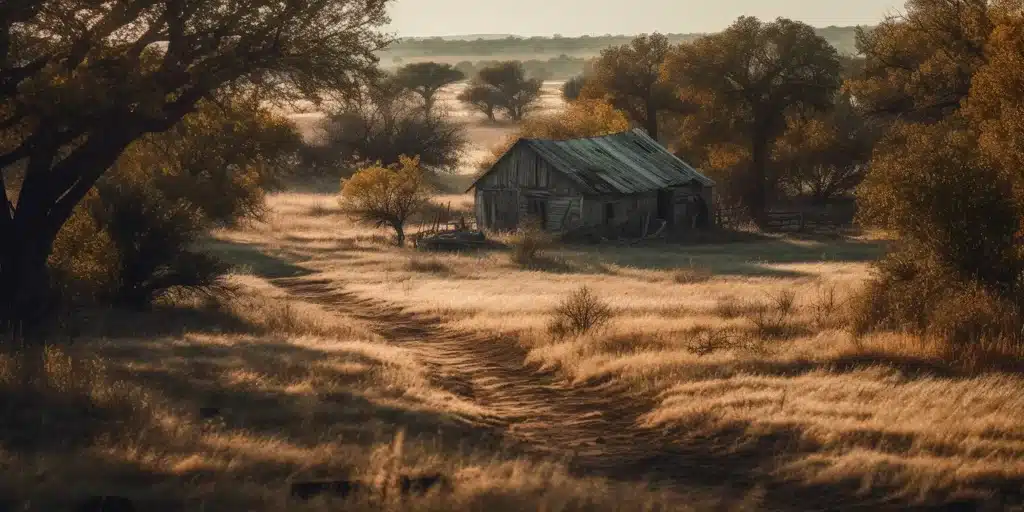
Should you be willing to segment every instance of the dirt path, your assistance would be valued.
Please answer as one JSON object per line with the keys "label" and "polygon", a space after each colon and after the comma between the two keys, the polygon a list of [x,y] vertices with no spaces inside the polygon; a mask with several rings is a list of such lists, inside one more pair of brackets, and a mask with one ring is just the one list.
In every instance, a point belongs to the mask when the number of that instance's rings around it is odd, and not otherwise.
{"label": "dirt path", "polygon": [[645,480],[689,496],[730,498],[720,509],[733,510],[757,487],[760,500],[759,509],[784,510],[867,510],[903,509],[885,500],[850,500],[851,494],[835,488],[794,486],[773,479],[769,467],[793,446],[794,438],[763,439],[738,448],[744,435],[741,429],[734,433],[720,432],[713,438],[694,438],[683,432],[669,432],[641,427],[637,419],[655,405],[651,399],[606,382],[574,387],[552,371],[542,371],[525,364],[526,350],[513,340],[480,334],[458,332],[444,327],[439,318],[407,312],[396,306],[345,292],[338,283],[313,276],[304,278],[280,278],[273,282],[293,296],[372,323],[376,332],[390,341],[413,349],[433,370],[434,383],[492,411],[492,417],[466,419],[501,431],[505,438],[527,448],[529,452],[568,460],[570,468],[578,474],[624,480]]}
{"label": "dirt path", "polygon": [[390,341],[413,349],[434,371],[433,379],[437,385],[477,403],[493,412],[493,417],[475,420],[502,429],[506,436],[544,454],[568,458],[573,467],[582,472],[620,478],[652,478],[656,480],[675,480],[710,469],[696,464],[692,457],[677,458],[659,432],[638,427],[636,418],[650,407],[647,401],[607,383],[576,387],[569,385],[555,373],[525,365],[526,351],[514,341],[472,333],[457,332],[444,328],[438,318],[408,313],[392,305],[359,297],[343,290],[329,280],[302,278],[282,278],[273,282],[297,297],[370,322],[378,333]]}

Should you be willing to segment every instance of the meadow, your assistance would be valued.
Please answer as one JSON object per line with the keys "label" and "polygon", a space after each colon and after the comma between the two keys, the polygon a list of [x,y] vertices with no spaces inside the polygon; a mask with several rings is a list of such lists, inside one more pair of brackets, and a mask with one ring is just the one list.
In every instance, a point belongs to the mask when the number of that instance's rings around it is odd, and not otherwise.
{"label": "meadow", "polygon": [[[336,186],[326,182],[322,190],[271,194],[264,220],[214,232],[205,247],[234,266],[223,294],[166,301],[148,313],[84,312],[70,344],[50,350],[45,374],[27,400],[16,360],[0,359],[0,393],[8,407],[0,438],[0,496],[29,510],[68,510],[81,497],[100,494],[126,496],[146,510],[376,510],[781,510],[977,506],[1020,510],[1024,480],[1024,378],[992,368],[1001,347],[954,359],[945,347],[902,334],[859,334],[850,329],[852,302],[888,243],[884,236],[802,237],[759,235],[721,243],[556,245],[528,265],[515,262],[506,248],[454,255],[394,247],[387,232],[356,224],[338,209]],[[610,320],[599,328],[573,335],[551,329],[560,303],[583,286],[610,308]],[[515,128],[460,111],[473,139],[460,184],[478,159]],[[366,482],[373,490],[342,502],[330,494],[303,501],[288,495],[294,483],[321,479]],[[402,492],[402,477],[436,474],[452,486],[415,497]],[[467,214],[473,197],[456,194],[435,196],[435,202]],[[544,108],[558,109],[557,84],[547,83]],[[457,85],[443,95],[445,107],[454,110]],[[316,117],[305,116],[308,135]]]}

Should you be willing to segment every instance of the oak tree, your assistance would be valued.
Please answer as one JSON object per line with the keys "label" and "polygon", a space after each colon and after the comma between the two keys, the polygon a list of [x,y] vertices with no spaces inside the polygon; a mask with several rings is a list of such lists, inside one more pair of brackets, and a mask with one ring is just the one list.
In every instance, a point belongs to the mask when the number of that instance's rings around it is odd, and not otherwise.
{"label": "oak tree", "polygon": [[326,92],[348,90],[363,76],[377,68],[374,53],[388,41],[378,30],[386,23],[385,0],[300,0],[283,2],[270,0],[115,0],[100,2],[70,2],[62,0],[17,0],[0,3],[0,179],[5,193],[0,195],[0,314],[4,327],[41,325],[49,297],[46,261],[58,232],[85,195],[131,143],[149,133],[166,131],[195,109],[200,100],[213,97],[228,87],[263,91],[267,100],[285,101],[317,98]]}
{"label": "oak tree", "polygon": [[322,123],[322,146],[324,153],[320,158],[337,167],[356,167],[379,161],[385,166],[399,163],[401,155],[419,155],[421,165],[429,170],[446,172],[456,169],[466,143],[465,128],[445,115],[427,114],[401,78],[385,75],[367,82],[360,92],[330,111]]}
{"label": "oak tree", "polygon": [[592,65],[592,72],[588,85],[580,91],[583,98],[602,99],[628,115],[632,121],[644,128],[651,137],[657,140],[659,136],[659,112],[683,110],[685,106],[681,103],[672,84],[660,72],[672,48],[664,34],[654,34],[637,36],[628,44],[603,50],[600,56]]}
{"label": "oak tree", "polygon": [[664,81],[674,84],[683,95],[695,97],[704,110],[712,115],[714,124],[744,141],[750,156],[750,163],[742,181],[745,189],[741,198],[752,219],[759,223],[763,221],[769,195],[779,181],[769,165],[772,142],[787,129],[787,115],[795,111],[811,112],[829,108],[840,85],[840,62],[836,50],[809,25],[781,18],[766,23],[752,17],[742,17],[724,31],[682,44],[669,54],[663,68]]}

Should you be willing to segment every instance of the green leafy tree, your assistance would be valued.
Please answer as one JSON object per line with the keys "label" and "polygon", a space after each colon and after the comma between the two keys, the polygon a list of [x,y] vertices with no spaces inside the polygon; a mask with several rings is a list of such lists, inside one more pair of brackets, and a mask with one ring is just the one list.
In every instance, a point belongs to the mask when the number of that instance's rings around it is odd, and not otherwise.
{"label": "green leafy tree", "polygon": [[496,114],[502,101],[500,94],[496,89],[475,79],[457,96],[458,100],[484,114],[488,120],[492,122],[496,120]]}
{"label": "green leafy tree", "polygon": [[970,92],[973,76],[987,61],[986,46],[993,29],[989,2],[954,0],[910,0],[906,15],[889,17],[870,31],[858,29],[857,48],[864,57],[862,75],[848,83],[849,89],[866,112],[875,116],[914,121],[937,121],[957,111]]}
{"label": "green leafy tree", "polygon": [[751,17],[742,17],[723,32],[702,37],[691,43],[682,44],[668,56],[663,71],[666,82],[672,83],[692,102],[700,105],[717,131],[745,143],[750,158],[746,173],[738,180],[744,187],[740,198],[753,220],[763,222],[769,196],[780,181],[770,164],[772,142],[787,130],[787,116],[794,111],[808,112],[830,108],[840,85],[840,65],[837,51],[807,25],[782,18],[768,24]]}
{"label": "green leafy tree", "polygon": [[520,121],[532,109],[539,100],[542,80],[538,78],[529,78],[522,64],[517,61],[506,61],[481,69],[478,74],[480,82],[491,87],[497,92],[500,99],[499,107],[511,120]]}
{"label": "green leafy tree", "polygon": [[291,171],[301,140],[292,123],[235,97],[216,102],[202,102],[196,111],[169,131],[147,135],[129,146],[72,215],[72,220],[59,233],[49,260],[59,287],[67,292],[62,298],[69,301],[101,301],[137,309],[145,308],[169,292],[207,290],[216,286],[226,266],[195,247],[201,236],[214,226],[229,224],[243,218],[256,218],[262,214],[265,191],[276,187],[279,178]]}
{"label": "green leafy tree", "polygon": [[[106,2],[69,2],[62,0],[4,2],[0,7],[0,176],[5,194],[0,194],[0,323],[9,328],[42,326],[49,297],[47,262],[57,233],[100,178],[132,143],[147,134],[166,131],[195,109],[198,103],[231,86],[243,89],[260,89],[267,99],[283,101],[317,97],[326,92],[350,90],[360,76],[374,72],[377,60],[374,53],[388,41],[377,30],[386,23],[385,0],[329,0],[302,2],[204,0],[190,1],[114,0]],[[17,181],[17,194],[8,186]]]}
{"label": "green leafy tree", "polygon": [[446,86],[464,79],[466,75],[461,71],[448,64],[441,64],[433,62],[422,62],[407,65],[398,70],[397,77],[399,82],[422,98],[425,112],[429,115],[433,113],[433,109],[437,92]]}

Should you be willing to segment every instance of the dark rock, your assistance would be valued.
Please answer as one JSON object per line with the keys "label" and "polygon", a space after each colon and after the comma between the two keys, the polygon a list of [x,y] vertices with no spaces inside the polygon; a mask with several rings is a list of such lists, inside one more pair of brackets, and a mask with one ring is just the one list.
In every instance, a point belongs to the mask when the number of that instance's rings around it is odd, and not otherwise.
{"label": "dark rock", "polygon": [[329,494],[344,498],[361,491],[367,487],[365,483],[349,480],[324,480],[319,481],[293,482],[290,487],[290,495],[295,498],[307,500],[319,495]]}
{"label": "dark rock", "polygon": [[127,498],[119,496],[92,496],[81,501],[75,509],[75,512],[135,512],[136,508],[131,500]]}
{"label": "dark rock", "polygon": [[401,475],[399,481],[401,492],[406,495],[423,495],[433,489],[441,491],[449,491],[453,488],[451,482],[445,475],[438,473],[433,473],[429,474],[419,475],[414,476],[406,475]]}

